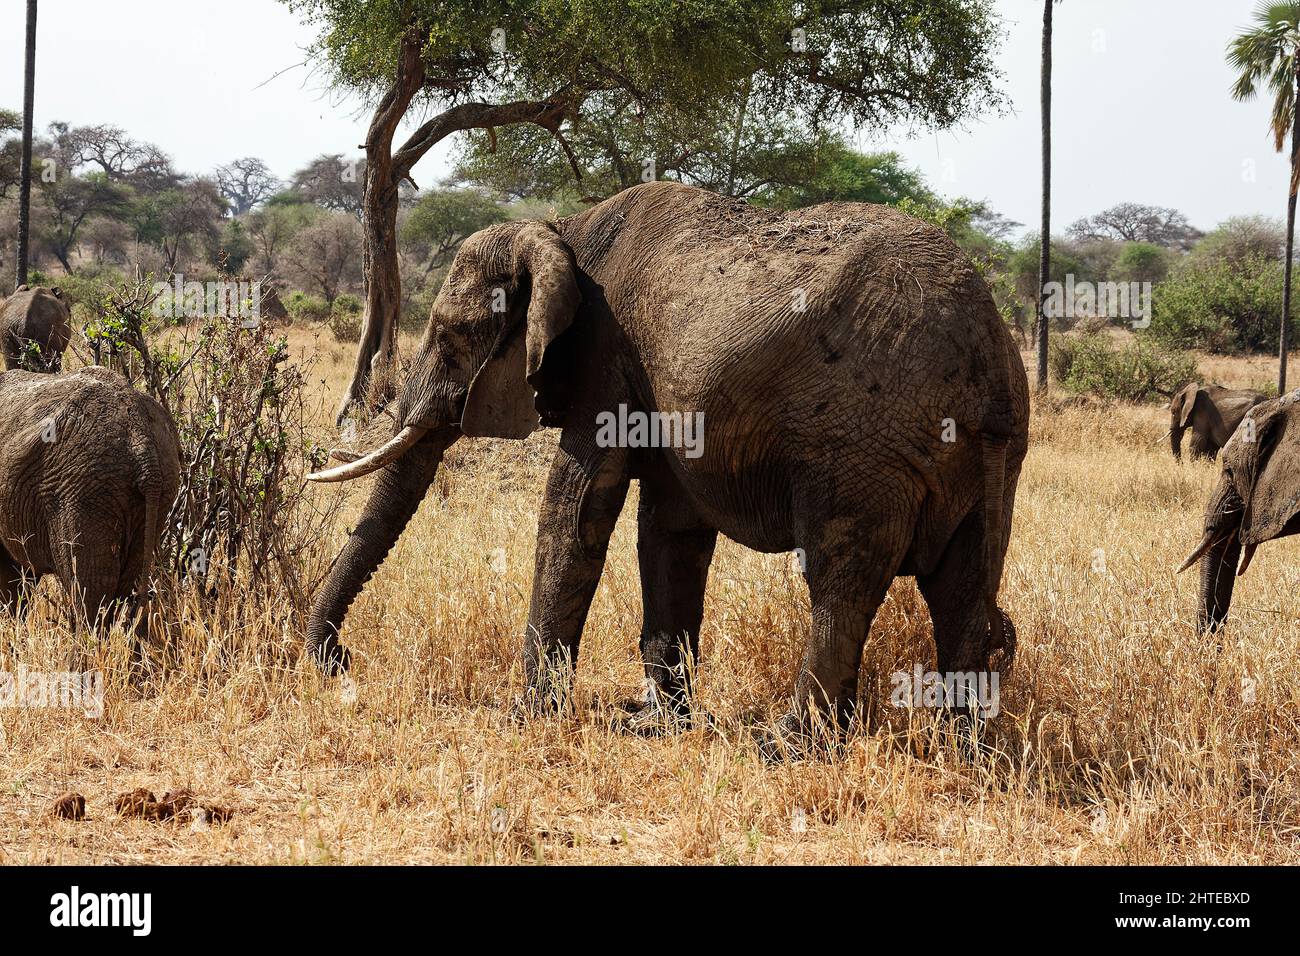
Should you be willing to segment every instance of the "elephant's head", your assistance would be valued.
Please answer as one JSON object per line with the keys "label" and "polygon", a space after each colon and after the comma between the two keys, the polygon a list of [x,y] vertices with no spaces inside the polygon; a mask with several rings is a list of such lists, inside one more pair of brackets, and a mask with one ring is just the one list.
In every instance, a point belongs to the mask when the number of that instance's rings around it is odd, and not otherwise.
{"label": "elephant's head", "polygon": [[574,322],[580,300],[572,252],[554,229],[543,223],[531,221],[495,226],[470,236],[463,244],[432,307],[429,321],[398,402],[396,432],[388,442],[357,460],[308,477],[316,481],[346,481],[379,471],[380,475],[359,522],[313,602],[307,637],[308,651],[328,673],[348,668],[348,654],[338,643],[337,633],[350,604],[393,546],[430,485],[446,448],[462,435],[519,439],[527,436],[541,424],[558,424],[568,402],[563,373],[557,374],[553,345]]}
{"label": "elephant's head", "polygon": [[1204,416],[1210,400],[1204,388],[1198,383],[1191,383],[1175,394],[1170,402],[1170,436],[1171,446],[1175,459],[1181,460],[1181,450],[1183,434],[1186,429],[1193,426],[1198,416]]}
{"label": "elephant's head", "polygon": [[0,347],[3,351],[5,368],[42,372],[56,372],[60,370],[63,354],[71,340],[71,313],[61,288],[20,285],[11,296],[0,305]]}
{"label": "elephant's head", "polygon": [[1221,477],[1205,511],[1203,539],[1179,569],[1180,571],[1201,560],[1198,631],[1215,630],[1228,614],[1235,576],[1244,574],[1259,543],[1300,531],[1300,409],[1296,392],[1282,398],[1262,403],[1250,411],[1224,447]]}

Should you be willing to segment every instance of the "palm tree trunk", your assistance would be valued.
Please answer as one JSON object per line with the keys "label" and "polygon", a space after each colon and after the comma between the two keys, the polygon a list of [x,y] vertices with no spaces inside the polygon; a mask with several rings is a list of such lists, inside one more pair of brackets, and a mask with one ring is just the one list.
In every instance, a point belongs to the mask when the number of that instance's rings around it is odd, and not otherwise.
{"label": "palm tree trunk", "polygon": [[1291,156],[1284,267],[1283,300],[1279,339],[1279,360],[1278,389],[1279,395],[1285,394],[1287,389],[1287,363],[1290,344],[1290,309],[1292,282],[1292,267],[1298,178],[1300,174],[1300,57],[1297,57],[1296,78],[1296,97],[1293,101],[1293,125],[1291,141]]}
{"label": "palm tree trunk", "polygon": [[37,10],[37,0],[27,0],[25,64],[24,75],[24,97],[18,220],[16,285],[26,284],[28,276],[32,145],[33,135],[34,85]]}
{"label": "palm tree trunk", "polygon": [[1048,384],[1048,320],[1045,309],[1046,303],[1045,289],[1050,273],[1050,159],[1051,139],[1050,126],[1051,104],[1051,66],[1052,0],[1045,0],[1042,37],[1041,90],[1042,179],[1039,278],[1039,290],[1037,314],[1037,390],[1045,391]]}

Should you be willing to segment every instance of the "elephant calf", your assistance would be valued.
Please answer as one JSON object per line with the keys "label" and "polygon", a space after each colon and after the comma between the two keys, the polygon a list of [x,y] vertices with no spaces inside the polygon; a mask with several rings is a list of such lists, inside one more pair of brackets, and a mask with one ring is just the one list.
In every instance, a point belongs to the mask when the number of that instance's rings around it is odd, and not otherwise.
{"label": "elephant calf", "polygon": [[1189,444],[1192,457],[1214,459],[1250,409],[1266,400],[1266,396],[1256,391],[1230,389],[1217,385],[1205,386],[1193,382],[1176,393],[1170,403],[1171,422],[1170,435],[1174,458],[1180,461],[1183,432],[1190,427],[1193,435]]}
{"label": "elephant calf", "polygon": [[6,369],[24,369],[35,372],[56,372],[60,370],[63,355],[71,339],[71,313],[60,288],[20,285],[12,296],[0,303],[0,344]]}
{"label": "elephant calf", "polygon": [[72,599],[74,619],[79,612],[87,622],[99,623],[100,615],[111,616],[134,591],[150,564],[167,514],[178,492],[180,463],[178,435],[169,414],[157,401],[134,390],[120,375],[96,366],[55,377],[18,370],[0,373],[0,606],[10,606],[45,573],[57,576]]}

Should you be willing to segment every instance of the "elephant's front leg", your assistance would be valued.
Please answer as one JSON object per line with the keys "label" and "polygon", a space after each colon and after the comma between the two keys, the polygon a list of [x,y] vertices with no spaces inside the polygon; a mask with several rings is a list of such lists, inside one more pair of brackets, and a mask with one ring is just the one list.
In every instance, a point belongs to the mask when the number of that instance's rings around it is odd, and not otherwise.
{"label": "elephant's front leg", "polygon": [[608,543],[627,494],[626,450],[596,448],[593,443],[562,440],[550,470],[539,519],[534,581],[524,648],[528,711],[559,709],[567,697],[578,654],[580,638],[603,567]]}

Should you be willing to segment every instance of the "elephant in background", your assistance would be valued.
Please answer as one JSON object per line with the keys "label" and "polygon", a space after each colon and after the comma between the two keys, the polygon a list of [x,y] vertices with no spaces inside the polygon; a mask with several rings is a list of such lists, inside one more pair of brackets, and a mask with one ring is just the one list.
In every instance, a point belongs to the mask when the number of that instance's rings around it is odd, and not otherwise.
{"label": "elephant in background", "polygon": [[1255,391],[1230,389],[1217,385],[1204,386],[1198,383],[1190,383],[1174,395],[1169,406],[1171,418],[1170,437],[1172,451],[1176,460],[1181,460],[1181,449],[1184,431],[1190,427],[1192,434],[1189,444],[1191,457],[1215,459],[1248,411],[1253,407],[1266,400],[1267,396]]}
{"label": "elephant in background", "polygon": [[1212,632],[1220,626],[1228,614],[1236,577],[1244,575],[1259,544],[1300,532],[1300,392],[1292,392],[1281,398],[1265,401],[1248,412],[1254,428],[1238,428],[1223,448],[1223,462],[1219,481],[1204,511],[1204,537],[1178,570],[1183,571],[1199,560],[1198,632]]}
{"label": "elephant in background", "polygon": [[[1015,630],[997,602],[1020,467],[1027,448],[1028,386],[1023,364],[983,279],[943,231],[888,207],[833,202],[785,214],[677,183],[640,184],[568,219],[500,224],[469,236],[453,260],[399,399],[393,438],[357,460],[309,477],[338,482],[379,473],[363,513],[313,602],[306,635],[306,652],[329,674],[349,667],[338,633],[350,605],[392,548],[428,490],[446,449],[463,435],[521,439],[541,425],[562,429],[540,510],[533,589],[523,648],[526,711],[552,710],[565,697],[610,538],[632,479],[639,480],[638,549],[643,603],[640,645],[651,690],[638,718],[688,714],[690,660],[696,658],[706,583],[718,533],[767,554],[802,549],[814,624],[779,736],[801,735],[815,709],[843,728],[853,716],[862,651],[872,619],[895,575],[915,576],[932,612],[940,671],[980,671],[1011,662]],[[632,420],[656,423],[677,437],[652,441]]]}
{"label": "elephant in background", "polygon": [[60,288],[22,285],[0,305],[0,348],[3,352],[5,369],[22,369],[35,372],[56,372],[60,370],[63,356],[71,337],[71,315],[69,307]]}
{"label": "elephant in background", "polygon": [[132,388],[119,374],[94,366],[58,377],[18,370],[0,373],[0,606],[13,606],[45,574],[55,574],[71,598],[73,620],[102,626],[132,594],[151,564],[166,516],[178,492],[180,461],[178,434],[169,413],[156,401]]}

